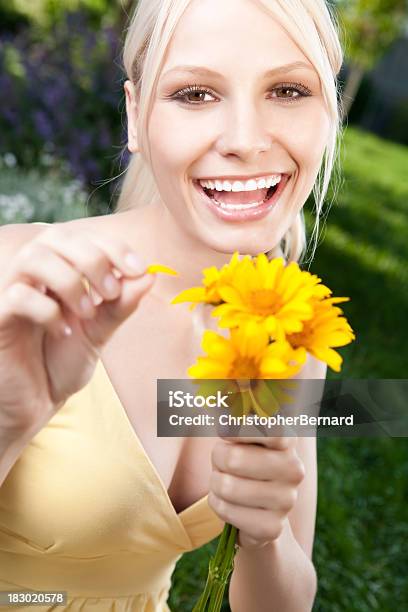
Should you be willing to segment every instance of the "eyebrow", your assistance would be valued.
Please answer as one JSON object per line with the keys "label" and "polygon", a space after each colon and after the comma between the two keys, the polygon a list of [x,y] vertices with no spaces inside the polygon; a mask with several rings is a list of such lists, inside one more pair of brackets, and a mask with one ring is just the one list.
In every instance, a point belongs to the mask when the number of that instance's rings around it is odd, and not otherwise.
{"label": "eyebrow", "polygon": [[[180,65],[172,68],[165,72],[162,78],[173,72],[185,72],[210,77],[223,78],[223,75],[220,73],[202,66],[186,65]],[[314,71],[314,67],[311,65],[301,61],[294,62],[271,69],[264,73],[263,78],[269,78],[281,73],[291,71],[300,68],[305,68]]]}

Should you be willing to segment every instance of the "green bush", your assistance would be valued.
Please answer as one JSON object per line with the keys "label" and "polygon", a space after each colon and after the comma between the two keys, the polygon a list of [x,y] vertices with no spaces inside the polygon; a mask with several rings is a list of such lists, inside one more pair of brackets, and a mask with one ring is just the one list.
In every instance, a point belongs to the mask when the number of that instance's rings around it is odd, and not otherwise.
{"label": "green bush", "polygon": [[125,129],[121,122],[121,115],[124,108],[123,76],[119,60],[119,30],[104,22],[97,26],[88,11],[81,10],[76,12],[61,12],[50,33],[40,28],[26,28],[13,35],[0,32],[0,91],[7,91],[7,104],[0,104],[1,155],[8,151],[15,156],[19,166],[28,169],[38,167],[38,160],[45,153],[51,153],[54,159],[68,165],[71,174],[90,190],[98,186],[98,191],[107,199],[114,195],[115,183],[105,180],[121,171],[122,161],[125,168],[129,153],[125,146],[126,138]]}
{"label": "green bush", "polygon": [[403,99],[405,100],[400,101],[396,108],[395,112],[392,118],[391,123],[389,127],[388,136],[390,139],[405,145],[408,145],[408,98]]}
{"label": "green bush", "polygon": [[51,223],[64,221],[75,218],[88,216],[87,208],[88,196],[82,187],[80,181],[64,178],[52,172],[46,173],[35,169],[28,171],[23,170],[14,166],[14,157],[10,154],[6,154],[2,159],[0,156],[0,224],[19,223],[25,222],[42,221]]}

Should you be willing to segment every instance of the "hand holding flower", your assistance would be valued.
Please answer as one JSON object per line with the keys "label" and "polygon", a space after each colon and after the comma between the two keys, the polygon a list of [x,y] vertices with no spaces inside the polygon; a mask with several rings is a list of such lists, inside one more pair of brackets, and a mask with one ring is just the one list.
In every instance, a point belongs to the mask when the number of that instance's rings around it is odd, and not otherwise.
{"label": "hand holding flower", "polygon": [[239,529],[237,544],[244,548],[259,548],[280,537],[286,518],[296,502],[298,494],[298,488],[305,475],[305,467],[296,452],[297,437],[276,436],[263,438],[255,437],[223,438],[214,445],[211,457],[213,471],[211,476],[208,503],[221,519]]}
{"label": "hand holding flower", "polygon": [[[277,395],[264,380],[289,379],[298,374],[309,353],[337,372],[341,372],[342,356],[333,348],[347,345],[356,338],[354,332],[337,304],[348,301],[349,297],[334,297],[318,276],[302,270],[296,262],[286,263],[282,257],[269,260],[263,252],[253,259],[248,254],[241,259],[237,251],[228,263],[219,270],[213,266],[203,271],[203,286],[187,289],[173,299],[172,303],[192,302],[191,309],[199,303],[215,306],[211,314],[219,319],[219,328],[229,328],[229,337],[222,336],[211,330],[204,331],[202,347],[206,355],[197,357],[197,362],[188,369],[188,374],[199,381],[216,379],[235,381],[237,401],[230,405],[231,412],[254,413],[262,415],[274,414],[281,410],[281,389]],[[215,445],[212,455],[212,472],[208,502],[213,510],[225,523],[214,557],[210,560],[207,581],[203,592],[192,612],[220,612],[223,594],[233,568],[234,556],[238,547],[259,548],[278,539],[296,502],[299,486],[305,475],[305,469],[296,452],[297,437],[278,436],[263,438],[226,438]]]}

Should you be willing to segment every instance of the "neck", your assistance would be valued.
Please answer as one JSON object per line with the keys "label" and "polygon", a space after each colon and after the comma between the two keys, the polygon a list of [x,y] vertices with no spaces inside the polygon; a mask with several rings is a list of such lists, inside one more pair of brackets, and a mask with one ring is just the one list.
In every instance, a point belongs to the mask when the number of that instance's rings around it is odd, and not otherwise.
{"label": "neck", "polygon": [[177,294],[185,289],[201,285],[203,269],[212,266],[220,267],[230,261],[232,254],[218,252],[197,241],[179,227],[165,207],[159,204],[152,204],[140,210],[133,211],[135,214],[133,227],[138,227],[140,231],[138,248],[148,264],[153,263],[160,263],[171,267],[179,273],[177,277],[162,275],[158,275],[152,292],[166,300],[170,300]]}
{"label": "neck", "polygon": [[[233,253],[225,253],[216,251],[197,240],[179,227],[165,206],[159,202],[139,208],[132,209],[123,214],[121,226],[123,235],[128,235],[128,244],[143,256],[146,264],[158,263],[169,266],[179,273],[177,277],[158,274],[151,294],[168,303],[174,297],[183,290],[202,285],[202,269],[214,266],[219,268],[230,261]],[[284,256],[279,245],[274,250],[273,258]]]}

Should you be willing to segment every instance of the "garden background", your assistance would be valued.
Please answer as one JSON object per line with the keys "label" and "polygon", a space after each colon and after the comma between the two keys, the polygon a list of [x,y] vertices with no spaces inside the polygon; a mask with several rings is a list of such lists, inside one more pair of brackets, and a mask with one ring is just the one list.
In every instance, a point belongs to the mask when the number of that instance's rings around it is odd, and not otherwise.
{"label": "garden background", "polygon": [[[113,212],[121,175],[127,164],[125,110],[120,52],[126,18],[134,3],[103,0],[33,0],[29,2],[0,0],[0,224],[40,221],[52,222]],[[387,60],[395,67],[393,53],[407,42],[406,14],[402,2],[351,0],[342,14],[342,2],[335,3],[348,27],[348,54],[340,82],[350,104],[342,151],[342,177],[340,185],[329,192],[317,251],[310,270],[323,278],[335,295],[346,295],[352,299],[342,307],[358,338],[351,345],[339,350],[345,360],[341,374],[328,371],[328,378],[404,378],[408,369],[408,345],[406,341],[408,302],[408,147],[408,95],[402,87],[395,108],[388,103],[388,119],[376,120],[369,94],[377,80],[370,80]],[[319,490],[314,561],[320,583],[313,612],[391,612],[396,605],[408,610],[408,509],[408,447],[406,438],[318,438]],[[189,612],[204,582],[209,554],[215,550],[216,540],[198,550],[183,556],[175,570],[169,605],[176,612]],[[305,219],[310,230],[313,222],[313,200],[305,206]],[[374,9],[367,35],[367,5]],[[375,54],[367,43],[370,31],[375,41]],[[405,30],[396,27],[405,15]],[[380,34],[386,32],[383,46],[379,45]],[[395,8],[395,20],[387,19]],[[362,7],[366,19],[360,22]],[[226,597],[223,610],[229,610]]]}

